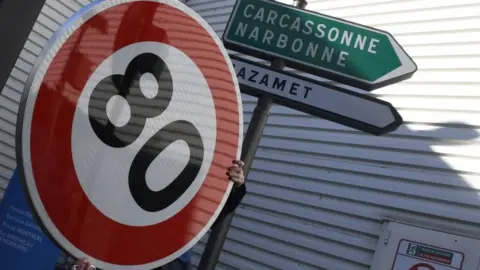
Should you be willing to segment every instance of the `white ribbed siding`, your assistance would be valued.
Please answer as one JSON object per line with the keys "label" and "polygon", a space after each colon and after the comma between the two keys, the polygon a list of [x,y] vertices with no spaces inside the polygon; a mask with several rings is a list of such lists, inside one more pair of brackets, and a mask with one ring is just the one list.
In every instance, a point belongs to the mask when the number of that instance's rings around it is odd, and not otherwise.
{"label": "white ribbed siding", "polygon": [[15,127],[17,119],[17,113],[22,92],[29,73],[40,52],[48,40],[59,27],[72,15],[84,5],[90,2],[86,0],[68,0],[64,1],[60,0],[47,0],[43,8],[13,69],[0,96],[0,198],[1,198],[16,165],[15,156]]}
{"label": "white ribbed siding", "polygon": [[[479,167],[480,147],[478,136],[480,131],[480,1],[473,0],[445,1],[385,1],[377,0],[347,1],[334,1],[308,0],[308,9],[379,28],[391,32],[418,64],[419,71],[408,81],[375,91],[375,95],[394,104],[405,120],[405,124],[395,132],[387,136],[375,137],[279,106],[273,108],[251,172],[247,181],[248,194],[242,205],[237,211],[217,269],[323,269],[340,270],[369,269],[381,228],[382,217],[387,216],[441,228],[471,233],[477,236],[480,232],[480,171]],[[186,3],[201,15],[221,37],[234,3],[233,0],[190,0]],[[245,131],[257,100],[244,95]],[[196,246],[195,262],[198,263],[205,241]],[[289,5],[294,1],[281,0]]]}
{"label": "white ribbed siding", "polygon": [[[336,270],[367,269],[371,263],[377,239],[381,231],[381,216],[389,216],[475,234],[480,233],[480,176],[480,166],[476,166],[480,155],[479,139],[480,129],[480,4],[479,0],[433,1],[428,0],[382,1],[378,0],[346,1],[310,1],[306,8],[390,31],[416,61],[419,71],[408,81],[376,91],[377,96],[393,103],[404,117],[405,125],[393,134],[381,137],[374,137],[279,106],[274,107],[248,180],[248,195],[236,215],[217,269],[329,269]],[[53,33],[65,20],[89,1],[48,0],[0,97],[0,190],[5,187],[15,165],[14,141],[16,116],[21,93],[28,74],[39,52]],[[202,15],[221,36],[234,2],[230,0],[189,0],[188,5]],[[248,121],[255,104],[255,99],[244,96],[245,121]],[[196,247],[196,255],[200,255],[203,243]]]}

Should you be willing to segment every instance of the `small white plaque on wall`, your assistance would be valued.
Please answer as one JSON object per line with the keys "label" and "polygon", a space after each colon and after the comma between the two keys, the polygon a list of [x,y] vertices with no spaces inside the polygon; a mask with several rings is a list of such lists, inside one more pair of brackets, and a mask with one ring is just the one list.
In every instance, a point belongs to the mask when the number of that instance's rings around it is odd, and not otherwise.
{"label": "small white plaque on wall", "polygon": [[391,221],[385,221],[375,252],[371,270],[476,270],[480,270],[480,239],[423,227]]}

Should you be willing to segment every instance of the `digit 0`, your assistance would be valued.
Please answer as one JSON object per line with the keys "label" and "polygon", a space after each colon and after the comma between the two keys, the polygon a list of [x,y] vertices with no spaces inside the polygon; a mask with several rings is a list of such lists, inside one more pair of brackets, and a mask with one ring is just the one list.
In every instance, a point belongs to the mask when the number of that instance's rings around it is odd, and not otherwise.
{"label": "digit 0", "polygon": [[[96,86],[91,95],[88,107],[89,120],[95,134],[102,142],[111,147],[118,148],[127,147],[139,137],[145,127],[146,120],[161,115],[167,108],[172,98],[173,92],[173,83],[171,74],[165,62],[155,54],[149,53],[144,53],[135,57],[128,65],[124,75],[115,74],[105,78]],[[200,134],[197,128],[189,122],[184,120],[179,120],[170,123],[155,133],[141,148],[134,158],[129,170],[128,178],[130,191],[137,204],[146,211],[152,212],[161,211],[176,201],[190,186],[198,174],[204,157],[204,145]],[[147,170],[156,157],[162,153],[168,146],[178,140],[183,140],[188,145],[190,152],[188,164],[174,180],[162,190],[154,191],[149,188],[146,181],[146,174]],[[131,116],[126,124],[122,126],[117,126],[111,122],[107,114],[107,101],[117,96],[121,96],[127,101],[131,111]],[[155,96],[151,98],[145,96],[140,87],[140,78],[147,73],[153,75],[157,81],[158,90]],[[159,180],[163,177],[158,175]]]}

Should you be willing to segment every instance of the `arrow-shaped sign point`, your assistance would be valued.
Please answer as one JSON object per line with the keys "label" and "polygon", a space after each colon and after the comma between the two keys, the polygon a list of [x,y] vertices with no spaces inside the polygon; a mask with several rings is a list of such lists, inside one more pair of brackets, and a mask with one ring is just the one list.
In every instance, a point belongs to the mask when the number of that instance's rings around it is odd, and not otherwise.
{"label": "arrow-shaped sign point", "polygon": [[402,118],[395,108],[388,102],[369,96],[354,92],[284,71],[276,71],[263,65],[235,56],[230,56],[242,91],[248,94],[256,96],[267,95],[271,96],[276,103],[344,125],[375,135],[381,135],[396,130],[403,122]]}

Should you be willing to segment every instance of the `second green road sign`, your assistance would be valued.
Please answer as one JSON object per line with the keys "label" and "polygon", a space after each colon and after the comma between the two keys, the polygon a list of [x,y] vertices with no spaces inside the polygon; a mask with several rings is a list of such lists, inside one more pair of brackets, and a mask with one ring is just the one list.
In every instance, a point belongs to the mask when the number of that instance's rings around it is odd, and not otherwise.
{"label": "second green road sign", "polygon": [[250,55],[269,60],[275,57],[284,59],[288,66],[300,70],[366,90],[372,90],[410,78],[417,69],[416,64],[389,33],[376,29],[320,14],[269,0],[237,0],[223,35],[224,44],[227,48],[246,53]]}

